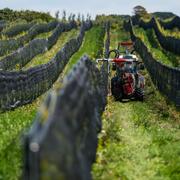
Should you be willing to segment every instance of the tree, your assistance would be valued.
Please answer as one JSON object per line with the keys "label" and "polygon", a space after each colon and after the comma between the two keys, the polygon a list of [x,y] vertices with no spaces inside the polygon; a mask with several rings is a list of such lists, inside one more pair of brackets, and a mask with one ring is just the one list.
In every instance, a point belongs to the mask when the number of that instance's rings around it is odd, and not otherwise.
{"label": "tree", "polygon": [[146,14],[147,14],[147,10],[143,7],[139,5],[137,6],[136,6],[133,8],[134,12],[135,15],[138,16],[142,16]]}
{"label": "tree", "polygon": [[140,17],[149,18],[150,16],[150,15],[147,11],[143,6],[137,5],[139,6],[136,6],[133,8],[134,14],[137,19],[142,18]]}
{"label": "tree", "polygon": [[78,13],[77,18],[78,23],[82,22],[81,21],[81,15],[82,14]]}
{"label": "tree", "polygon": [[72,21],[75,21],[76,15],[74,14],[72,14]]}
{"label": "tree", "polygon": [[59,12],[60,14],[59,10],[55,12],[55,15],[56,19],[59,19]]}
{"label": "tree", "polygon": [[66,12],[67,11],[63,10],[62,15],[62,21],[65,22],[66,22]]}
{"label": "tree", "polygon": [[83,23],[85,20],[85,18],[83,14],[82,13],[81,20]]}
{"label": "tree", "polygon": [[68,21],[71,22],[72,20],[73,14],[71,12],[68,18]]}
{"label": "tree", "polygon": [[87,20],[91,20],[91,16],[88,12],[87,16]]}

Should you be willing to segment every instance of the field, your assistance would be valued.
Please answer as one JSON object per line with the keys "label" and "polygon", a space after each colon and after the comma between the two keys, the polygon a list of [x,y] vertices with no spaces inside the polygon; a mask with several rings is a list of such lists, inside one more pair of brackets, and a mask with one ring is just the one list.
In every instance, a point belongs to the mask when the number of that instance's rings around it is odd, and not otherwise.
{"label": "field", "polygon": [[[123,17],[112,17],[112,22],[110,26],[97,20],[92,22],[87,21],[78,25],[74,26],[73,22],[67,22],[63,24],[64,31],[60,32],[57,25],[49,31],[37,33],[32,40],[24,41],[23,47],[28,45],[37,38],[47,43],[44,50],[35,54],[29,61],[21,66],[17,63],[13,71],[7,70],[0,72],[0,106],[1,110],[0,119],[0,180],[16,180],[21,177],[25,168],[24,159],[28,154],[24,144],[25,137],[31,128],[41,127],[33,136],[39,133],[42,145],[40,153],[45,150],[39,157],[47,155],[47,159],[39,160],[40,171],[42,171],[42,177],[44,177],[44,168],[61,179],[64,177],[72,177],[67,173],[71,168],[76,170],[72,174],[81,173],[76,169],[79,167],[83,169],[86,178],[92,176],[93,179],[143,179],[180,179],[180,155],[180,114],[178,101],[175,101],[159,90],[153,82],[151,73],[147,69],[139,71],[145,78],[145,94],[144,101],[129,100],[125,102],[116,101],[111,94],[109,86],[113,73],[108,74],[106,69],[95,64],[96,58],[103,58],[106,48],[117,49],[118,42],[131,40],[130,33],[123,26]],[[137,26],[133,27],[135,34],[144,43],[154,59],[161,62],[163,67],[174,68],[179,74],[180,60],[180,56],[164,49],[160,44],[153,29],[145,30]],[[17,46],[17,50],[13,50],[1,56],[1,59],[14,52],[18,53],[19,63],[21,60],[21,51]],[[19,38],[27,35],[28,30],[20,31],[13,38],[18,39]],[[84,55],[88,55],[91,61],[87,63],[79,60]],[[15,23],[2,32],[16,28],[19,21]],[[2,35],[0,41],[10,41],[12,37],[8,37]],[[167,78],[168,86],[179,80],[171,80],[167,74]],[[55,167],[59,157],[65,161],[59,163],[59,168]],[[178,91],[175,93],[170,87],[167,91],[177,94],[177,98],[179,98]],[[44,142],[42,138],[47,138],[50,137],[48,142]],[[26,55],[30,57],[35,50],[33,48],[31,53]],[[99,118],[102,123],[102,128],[99,132],[100,127]],[[65,96],[65,90],[72,92]],[[62,150],[62,154],[57,150],[60,146]],[[63,114],[65,110],[70,110],[69,113]],[[48,143],[54,148],[49,147],[45,149]],[[143,55],[136,53],[139,59]],[[75,105],[72,103],[75,98],[77,102]],[[102,81],[108,77],[109,82]],[[175,36],[169,31],[169,35]],[[142,61],[146,63],[146,59],[142,59]],[[29,22],[23,21],[24,25]],[[48,153],[50,148],[52,154]],[[105,93],[108,88],[108,95]],[[67,99],[66,103],[60,106]],[[94,152],[97,157],[94,159]],[[58,140],[59,144],[54,144]],[[55,159],[54,154],[58,155]],[[98,145],[96,142],[98,136]],[[67,145],[68,141],[72,142]],[[57,97],[61,97],[60,101]],[[64,164],[64,168],[60,164]]]}

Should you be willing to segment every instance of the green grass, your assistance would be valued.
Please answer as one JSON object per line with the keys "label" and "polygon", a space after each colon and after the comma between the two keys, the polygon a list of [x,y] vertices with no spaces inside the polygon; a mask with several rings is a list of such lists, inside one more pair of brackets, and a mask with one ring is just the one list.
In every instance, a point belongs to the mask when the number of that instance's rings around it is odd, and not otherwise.
{"label": "green grass", "polygon": [[[115,49],[118,47],[118,43],[123,41],[127,41],[130,40],[130,37],[126,35],[130,34],[126,32],[123,30],[123,28],[121,24],[114,25],[114,23],[111,28],[110,41],[111,41],[110,44],[110,50]],[[118,32],[120,31],[121,33]]]}
{"label": "green grass", "polygon": [[152,88],[151,81],[148,87],[153,93],[147,90],[146,93],[152,93],[146,98],[144,103],[138,102],[129,102],[125,103],[115,102],[112,97],[108,97],[108,104],[105,112],[103,116],[103,129],[99,137],[99,144],[97,156],[97,162],[94,166],[93,171],[94,179],[108,179],[109,177],[112,179],[136,179],[140,180],[151,179],[180,179],[180,173],[179,171],[180,167],[180,128],[179,124],[180,114],[166,102],[156,90]]}
{"label": "green grass", "polygon": [[51,31],[38,34],[35,38],[41,38],[39,39],[46,38],[47,38],[51,36],[54,30]]}
{"label": "green grass", "polygon": [[54,46],[48,51],[42,54],[38,55],[31,60],[24,68],[25,69],[36,66],[37,65],[44,64],[46,63],[53,58],[56,53],[57,55],[57,53],[65,44],[67,42],[71,39],[76,37],[79,31],[80,30],[76,30],[75,29],[71,30],[72,31],[62,33],[58,39],[58,40]]}
{"label": "green grass", "polygon": [[104,33],[104,29],[102,27],[98,26],[95,26],[90,29],[90,30],[86,32],[84,40],[82,45],[79,51],[74,54],[65,68],[64,73],[65,74],[67,74],[76,62],[85,54],[86,54],[91,58],[93,59],[99,57],[99,58],[102,57],[103,51]]}
{"label": "green grass", "polygon": [[16,180],[21,175],[21,171],[20,170],[22,167],[21,161],[22,155],[22,151],[20,143],[20,137],[23,129],[24,129],[30,126],[35,116],[38,107],[40,103],[40,100],[38,100],[33,103],[29,105],[20,107],[13,111],[10,111],[0,114],[0,166],[0,179],[5,180]]}
{"label": "green grass", "polygon": [[24,36],[24,35],[28,32],[24,31],[22,32],[17,35],[13,37],[10,37],[10,38],[6,36],[1,34],[0,36],[0,40],[4,40],[17,39],[20,37]]}
{"label": "green grass", "polygon": [[165,35],[167,36],[176,37],[174,38],[180,39],[180,30],[177,28],[173,28],[175,29],[169,30],[165,29],[167,30],[163,29],[163,33],[167,34]]}
{"label": "green grass", "polygon": [[[145,70],[143,73],[146,79],[146,90],[145,92],[146,96],[144,102],[133,101],[129,101],[125,103],[117,102],[113,98],[108,96],[108,103],[105,111],[102,117],[103,121],[103,127],[99,137],[99,142],[97,154],[97,159],[92,171],[93,179],[101,180],[116,179],[131,179],[135,180],[158,179],[180,179],[180,135],[180,114],[175,107],[167,102],[164,97],[162,97],[154,87],[147,72]],[[116,43],[112,42],[111,46],[116,47]],[[124,32],[118,30],[119,34]]]}
{"label": "green grass", "polygon": [[154,30],[152,29],[145,30],[142,28],[135,27],[134,30],[135,34],[139,37],[140,37],[142,41],[143,41],[150,51],[155,59],[156,59],[167,65],[175,67],[179,67],[180,65],[180,56],[174,54],[163,49],[159,43],[155,34]]}

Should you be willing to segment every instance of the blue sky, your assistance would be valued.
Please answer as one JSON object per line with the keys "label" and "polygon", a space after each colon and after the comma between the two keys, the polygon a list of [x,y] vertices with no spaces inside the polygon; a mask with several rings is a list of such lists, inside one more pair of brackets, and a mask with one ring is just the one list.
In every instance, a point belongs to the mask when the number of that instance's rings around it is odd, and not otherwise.
{"label": "blue sky", "polygon": [[104,13],[105,14],[132,14],[132,10],[134,6],[139,5],[141,5],[145,7],[149,12],[160,11],[170,11],[175,13],[176,14],[180,15],[180,0],[126,0],[88,0],[90,1],[84,0],[0,0],[0,9],[7,7],[20,10],[21,9],[26,9],[42,11],[48,12],[47,11],[51,12],[52,16],[57,10],[60,10],[60,12],[64,9],[68,12],[72,12],[77,14],[78,12],[86,14],[89,13],[93,16]]}

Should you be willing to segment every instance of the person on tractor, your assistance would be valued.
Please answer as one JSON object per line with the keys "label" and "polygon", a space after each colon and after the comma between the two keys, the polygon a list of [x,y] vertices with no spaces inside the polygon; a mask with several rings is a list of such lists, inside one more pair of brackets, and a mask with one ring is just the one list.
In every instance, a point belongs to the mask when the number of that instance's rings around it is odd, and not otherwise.
{"label": "person on tractor", "polygon": [[129,42],[128,42],[118,43],[118,49],[112,50],[108,53],[110,58],[111,53],[115,53],[114,57],[113,59],[107,58],[109,59],[98,59],[98,61],[108,61],[108,65],[110,63],[112,66],[112,70],[116,70],[114,76],[111,80],[111,92],[112,94],[115,98],[117,100],[129,99],[134,98],[142,101],[144,97],[144,85],[145,83],[144,78],[138,71],[139,67],[139,63],[140,63],[136,55],[129,53],[131,51],[127,48],[124,52],[126,54],[120,54],[119,45],[120,43],[124,46],[128,46],[134,44]]}

